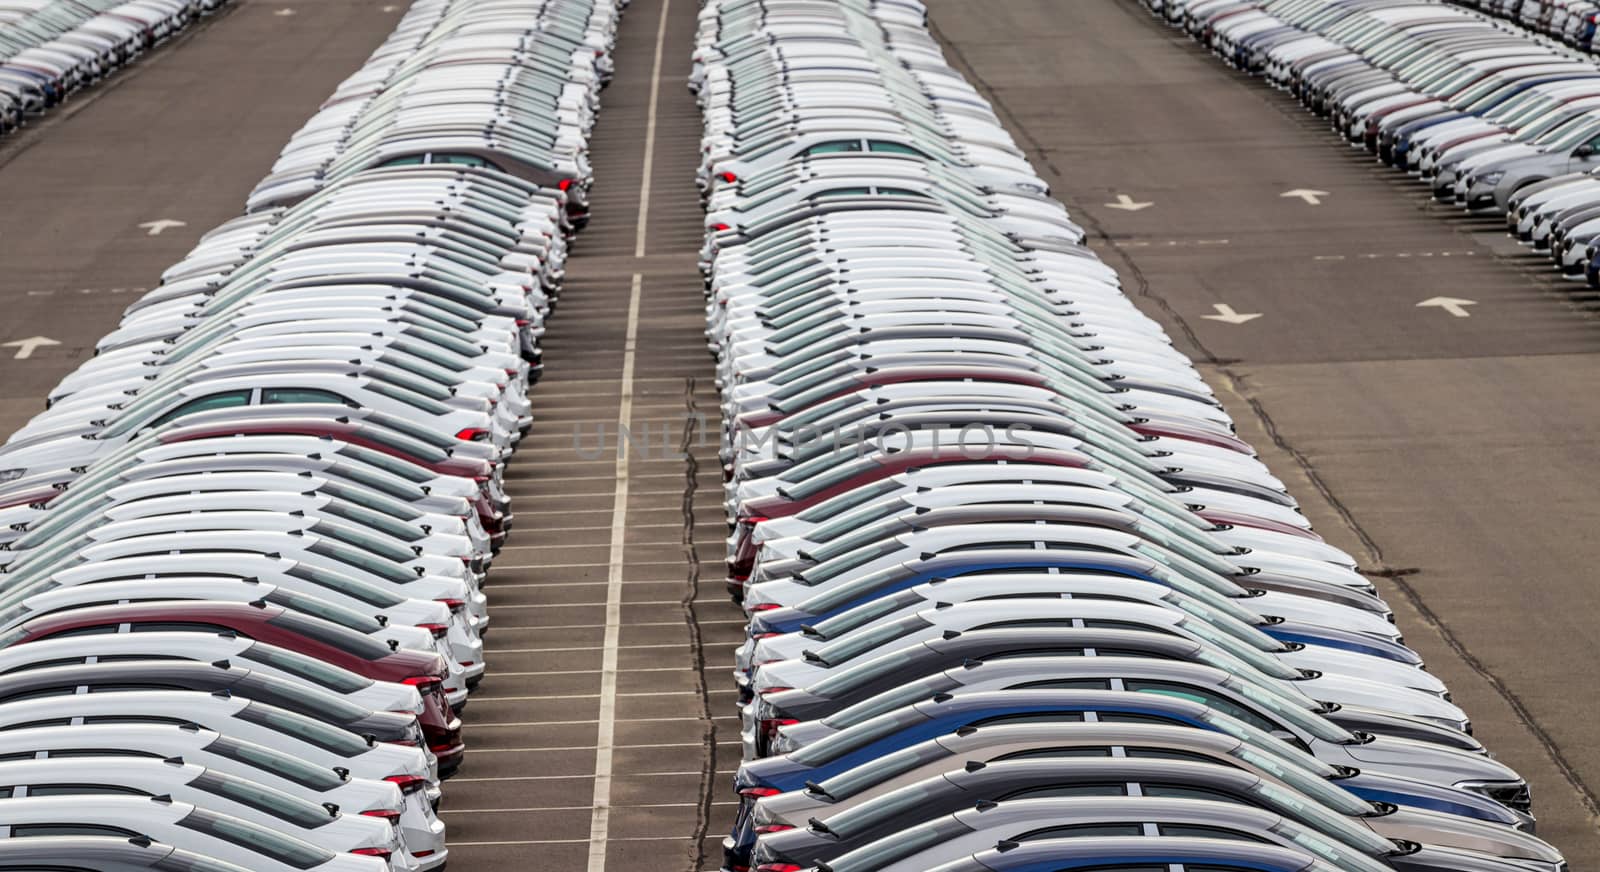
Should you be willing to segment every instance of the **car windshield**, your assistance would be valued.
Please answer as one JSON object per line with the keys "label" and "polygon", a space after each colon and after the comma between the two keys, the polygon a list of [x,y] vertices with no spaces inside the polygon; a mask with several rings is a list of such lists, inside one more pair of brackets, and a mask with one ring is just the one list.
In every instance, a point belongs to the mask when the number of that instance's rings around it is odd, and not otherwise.
{"label": "car windshield", "polygon": [[397,476],[415,484],[426,484],[435,477],[432,472],[414,463],[396,458],[371,449],[356,445],[344,445],[338,449],[338,454]]}
{"label": "car windshield", "polygon": [[808,523],[816,523],[841,516],[840,514],[869,501],[899,490],[903,487],[901,483],[892,479],[884,479],[866,486],[856,488],[822,502],[795,515],[798,520]]}
{"label": "car windshield", "polygon": [[906,608],[925,604],[929,601],[914,589],[908,589],[898,593],[876,598],[816,624],[805,631],[808,637],[829,641],[837,639],[884,616]]}
{"label": "car windshield", "polygon": [[344,785],[344,780],[333,770],[313,765],[299,758],[262,746],[219,735],[205,750],[220,757],[247,764],[252,767],[319,792],[334,790]]}
{"label": "car windshield", "polygon": [[884,557],[890,556],[903,550],[905,546],[897,539],[889,539],[874,545],[866,546],[819,564],[807,568],[797,575],[795,580],[800,581],[809,587],[820,584],[843,575],[864,565]]}
{"label": "car windshield", "polygon": [[295,868],[308,869],[335,860],[336,854],[311,844],[245,821],[195,807],[186,817],[179,821],[178,825],[245,848]]}
{"label": "car windshield", "polygon": [[881,757],[874,761],[850,769],[819,784],[826,796],[836,800],[844,800],[866,789],[886,782],[921,765],[950,757],[950,752],[936,741],[928,741]]}
{"label": "car windshield", "polygon": [[810,767],[820,766],[833,761],[924,720],[922,713],[912,709],[902,709],[878,717],[866,722],[823,738],[788,755],[791,761]]}
{"label": "car windshield", "polygon": [[911,615],[901,619],[860,629],[848,634],[836,641],[822,646],[814,651],[815,658],[830,668],[844,664],[863,654],[880,648],[898,639],[915,634],[932,626],[929,621],[917,615]]}
{"label": "car windshield", "polygon": [[[318,488],[321,492],[354,505],[362,507],[373,512],[380,512],[385,516],[407,522],[413,522],[422,518],[423,514],[401,499],[394,498],[375,488],[351,486],[332,481],[326,481]],[[417,494],[415,498],[420,498],[426,494]],[[347,470],[339,469],[342,476]]]}
{"label": "car windshield", "polygon": [[272,788],[250,782],[240,778],[208,769],[188,784],[195,789],[227,799],[306,829],[318,828],[335,819],[335,815],[322,806]]}
{"label": "car windshield", "polygon": [[[269,619],[268,623],[369,661],[381,659],[390,655],[392,650],[383,643],[359,632],[352,632],[349,628],[335,625],[328,621],[289,611]],[[310,598],[300,598],[299,602],[304,602]]]}
{"label": "car windshield", "polygon": [[280,733],[286,734],[339,755],[353,757],[367,753],[371,747],[360,737],[347,731],[295,713],[256,702],[251,702],[236,716],[244,720],[261,725]]}
{"label": "car windshield", "polygon": [[958,683],[942,673],[931,677],[910,681],[843,709],[828,717],[824,721],[828,726],[841,729],[863,722],[878,715],[929,699],[941,692],[959,687]]}
{"label": "car windshield", "polygon": [[853,839],[916,809],[928,807],[938,808],[937,800],[955,788],[942,777],[938,777],[901,788],[825,818],[824,822],[828,831],[841,840]]}
{"label": "car windshield", "polygon": [[835,672],[813,683],[807,688],[809,692],[822,697],[839,697],[892,672],[896,672],[910,665],[926,650],[921,645],[880,655],[844,670]]}
{"label": "car windshield", "polygon": [[1232,656],[1249,664],[1257,670],[1273,677],[1292,680],[1299,677],[1298,671],[1272,655],[1244,643],[1232,635],[1221,632],[1207,622],[1184,617],[1176,626],[1211,644]]}
{"label": "car windshield", "polygon": [[350,671],[286,649],[256,642],[236,656],[246,661],[273,667],[278,670],[334,692],[347,694],[357,692],[373,685],[375,681]]}
{"label": "car windshield", "polygon": [[392,608],[404,603],[405,599],[382,588],[325,568],[300,563],[288,570],[286,574],[360,601],[364,604],[382,608]]}
{"label": "car windshield", "polygon": [[1299,821],[1357,847],[1370,855],[1385,856],[1394,852],[1394,844],[1366,827],[1353,822],[1348,818],[1305,796],[1273,783],[1263,780],[1250,787],[1249,792],[1262,800],[1266,807],[1293,820]]}

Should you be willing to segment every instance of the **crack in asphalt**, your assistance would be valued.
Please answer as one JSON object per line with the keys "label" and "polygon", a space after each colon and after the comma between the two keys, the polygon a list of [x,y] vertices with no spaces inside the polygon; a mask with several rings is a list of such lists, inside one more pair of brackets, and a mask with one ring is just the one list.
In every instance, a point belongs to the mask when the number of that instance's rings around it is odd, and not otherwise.
{"label": "crack in asphalt", "polygon": [[[1422,571],[1413,567],[1390,567],[1386,562],[1382,548],[1322,477],[1312,460],[1287,440],[1262,402],[1248,388],[1248,375],[1231,367],[1239,360],[1218,358],[1199,338],[1187,320],[1163,297],[1155,292],[1132,254],[1085,208],[1073,215],[1106,247],[1110,249],[1135,281],[1137,294],[1159,308],[1206,362],[1227,380],[1227,389],[1246,403],[1274,446],[1288,454],[1315,490],[1362,545],[1370,565],[1365,574],[1387,579],[1456,656],[1498,695],[1576,793],[1591,819],[1600,818],[1600,798],[1568,759],[1562,749],[1518,695],[1463,643],[1445,619],[1433,609],[1407,578]],[[1011,109],[999,92],[976,70],[959,47],[940,30],[930,14],[929,29],[957,66],[989,101],[1011,131],[1022,139],[1034,158],[1044,166],[1056,183],[1065,177],[1050,158],[1047,149]],[[1149,16],[1118,1],[1117,6],[1140,20],[1144,26],[1158,26]],[[1289,117],[1280,106],[1273,106],[1280,116]],[[1185,50],[1196,50],[1191,43]]]}
{"label": "crack in asphalt", "polygon": [[696,549],[694,499],[698,489],[699,460],[692,451],[696,437],[704,438],[705,425],[695,397],[697,380],[691,377],[685,380],[685,424],[679,447],[684,459],[685,482],[681,506],[682,521],[681,542],[688,569],[685,590],[679,603],[689,632],[696,693],[703,725],[703,749],[699,796],[697,801],[695,830],[686,872],[694,872],[706,868],[705,843],[709,830],[715,782],[718,730],[711,711],[711,702],[705,673],[706,667],[702,633],[696,600],[700,590],[702,564]]}

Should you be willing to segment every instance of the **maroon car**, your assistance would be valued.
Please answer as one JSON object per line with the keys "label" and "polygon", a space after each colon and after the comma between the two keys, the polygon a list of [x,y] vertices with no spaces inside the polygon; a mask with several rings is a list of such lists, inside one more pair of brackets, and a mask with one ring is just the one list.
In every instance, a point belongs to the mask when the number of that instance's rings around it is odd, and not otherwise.
{"label": "maroon car", "polygon": [[452,712],[445,692],[446,662],[437,654],[395,648],[340,625],[263,602],[241,603],[210,601],[153,601],[73,609],[31,619],[0,637],[0,647],[60,636],[139,631],[230,633],[292,650],[375,680],[404,683],[417,687],[424,704],[419,720],[430,748],[438,758],[441,774],[453,772],[462,764],[465,752],[460,721]]}

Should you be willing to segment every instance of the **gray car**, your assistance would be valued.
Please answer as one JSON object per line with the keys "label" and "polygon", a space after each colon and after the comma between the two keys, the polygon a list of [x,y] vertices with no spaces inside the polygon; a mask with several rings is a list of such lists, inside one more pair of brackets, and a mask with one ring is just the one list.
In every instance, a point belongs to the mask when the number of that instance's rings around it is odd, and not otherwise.
{"label": "gray car", "polygon": [[1396,849],[1375,857],[1333,835],[1263,809],[1235,803],[1182,797],[1069,797],[984,802],[894,834],[827,861],[830,872],[916,872],[1006,843],[1021,843],[1049,839],[1117,836],[1135,837],[1150,836],[1220,839],[1267,843],[1308,852],[1333,867],[1350,872],[1515,872],[1528,868],[1520,863],[1468,850],[1397,842]]}
{"label": "gray car", "polygon": [[831,859],[913,826],[982,802],[1066,796],[1099,797],[1141,796],[1207,799],[1262,808],[1348,844],[1375,859],[1411,852],[1395,840],[1478,850],[1524,862],[1524,868],[1557,871],[1563,862],[1560,854],[1536,838],[1504,828],[1423,812],[1397,810],[1360,817],[1343,816],[1313,799],[1236,769],[1185,760],[1113,759],[1014,760],[970,765],[905,787],[846,811],[813,820],[806,828],[766,834],[757,839],[753,865],[788,862],[803,867]]}

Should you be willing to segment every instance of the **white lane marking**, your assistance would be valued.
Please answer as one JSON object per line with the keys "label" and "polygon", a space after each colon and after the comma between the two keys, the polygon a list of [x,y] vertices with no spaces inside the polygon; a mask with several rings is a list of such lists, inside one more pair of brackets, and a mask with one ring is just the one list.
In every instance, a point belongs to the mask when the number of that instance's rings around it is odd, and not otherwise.
{"label": "white lane marking", "polygon": [[31,358],[35,350],[42,347],[55,346],[61,345],[59,341],[46,337],[38,336],[2,343],[0,347],[13,348],[17,349],[12,359],[23,360]]}
{"label": "white lane marking", "polygon": [[[599,650],[600,646],[567,646],[563,647],[498,648],[487,648],[485,653],[510,654],[545,653]],[[618,645],[619,650],[677,648],[688,648],[687,643],[667,643],[624,645]]]}
{"label": "white lane marking", "polygon": [[1453,257],[1476,257],[1479,252],[1472,250],[1443,250],[1441,251],[1428,251],[1385,253],[1363,253],[1355,255],[1336,254],[1332,255],[1315,255],[1311,258],[1316,261],[1343,261],[1352,256],[1359,259],[1372,260],[1387,258],[1407,258],[1418,257],[1423,258],[1440,257],[1444,258]]}
{"label": "white lane marking", "polygon": [[1444,310],[1457,318],[1465,318],[1470,317],[1470,313],[1466,310],[1466,306],[1476,305],[1476,301],[1461,298],[1445,297],[1440,296],[1431,298],[1417,303],[1416,307],[1436,307]]}
{"label": "white lane marking", "polygon": [[1142,202],[1133,200],[1133,198],[1126,194],[1118,194],[1116,202],[1103,204],[1105,207],[1133,212],[1139,211],[1154,205],[1154,203],[1149,201]]}
{"label": "white lane marking", "polygon": [[[653,159],[656,135],[660,85],[664,40],[670,0],[663,0],[656,38],[647,113],[647,120],[634,257],[639,258],[645,257],[650,198],[653,172]],[[591,871],[596,872],[603,869],[604,857],[600,857],[600,867],[592,865],[593,858],[591,855]]]}
{"label": "white lane marking", "polygon": [[[524,604],[496,604],[496,609],[537,609],[583,607],[596,607],[608,605],[604,602],[580,602],[576,603],[546,603]],[[630,606],[654,606],[681,605],[681,600],[654,600],[629,601],[624,604]]]}
{"label": "white lane marking", "polygon": [[275,11],[273,14],[278,17],[289,17],[297,14],[295,9],[289,8],[282,8]]}
{"label": "white lane marking", "polygon": [[[616,482],[612,515],[605,623],[601,669],[600,703],[598,717],[588,868],[592,872],[605,872],[609,828],[616,708],[627,511],[629,492],[629,451],[619,451],[616,460]],[[642,292],[642,273],[633,273],[626,324],[618,418],[619,429],[631,426],[639,316]],[[660,44],[658,39],[656,76],[659,80]],[[641,232],[639,244],[643,245],[643,209],[641,205]],[[666,4],[664,0],[662,26],[664,32]],[[649,156],[647,143],[646,167],[648,172]],[[653,138],[653,91],[651,121]]]}
{"label": "white lane marking", "polygon": [[1330,192],[1311,189],[1294,189],[1280,194],[1280,198],[1299,198],[1309,205],[1316,206],[1321,204],[1321,197],[1328,196]]}
{"label": "white lane marking", "polygon": [[148,236],[158,236],[168,229],[187,226],[185,221],[170,219],[159,219],[154,221],[144,222],[137,225],[137,226],[146,230]]}
{"label": "white lane marking", "polygon": [[1262,313],[1238,313],[1229,304],[1213,304],[1216,314],[1205,315],[1201,316],[1206,319],[1220,321],[1225,323],[1237,325],[1246,323],[1257,318],[1262,317]]}
{"label": "white lane marking", "polygon": [[[537,806],[533,807],[507,808],[488,808],[440,809],[437,814],[485,814],[508,813],[540,813],[588,810],[589,806]],[[697,808],[700,803],[675,802],[677,803],[648,803],[624,805],[618,805],[617,808],[639,809],[656,808]],[[712,802],[711,806],[737,806],[739,802],[731,801]]]}
{"label": "white lane marking", "polygon": [[1174,248],[1230,245],[1231,239],[1198,239],[1196,240],[1158,240],[1154,241],[1146,240],[1133,240],[1120,242],[1116,245],[1121,248],[1149,248],[1153,247]]}

